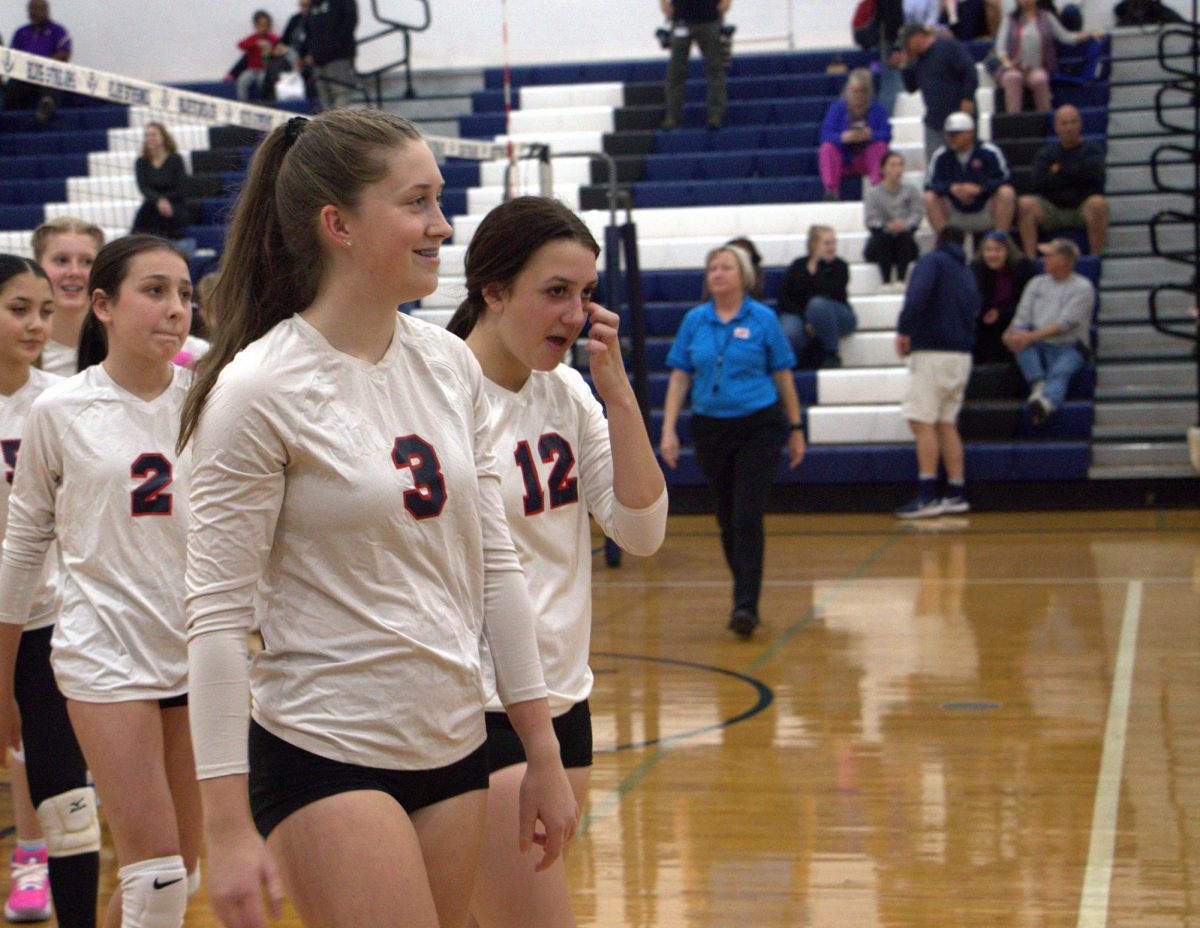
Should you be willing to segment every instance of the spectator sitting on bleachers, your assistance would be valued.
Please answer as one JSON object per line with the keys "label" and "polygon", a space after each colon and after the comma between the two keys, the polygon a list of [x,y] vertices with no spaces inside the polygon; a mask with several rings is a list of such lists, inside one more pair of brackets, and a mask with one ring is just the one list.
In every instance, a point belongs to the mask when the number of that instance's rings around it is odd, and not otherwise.
{"label": "spectator sitting on bleachers", "polygon": [[926,212],[935,233],[948,223],[971,233],[980,233],[994,228],[1006,232],[1012,224],[1016,200],[1005,157],[995,145],[976,141],[974,119],[967,113],[954,113],[946,118],[944,127],[946,144],[935,152],[928,169],[924,199]]}
{"label": "spectator sitting on bleachers", "polygon": [[279,41],[271,51],[271,56],[266,65],[266,75],[263,87],[263,97],[268,100],[276,99],[275,87],[281,75],[287,71],[298,72],[303,80],[305,97],[311,105],[318,99],[311,68],[303,66],[302,59],[308,54],[307,31],[311,0],[298,0],[298,11],[289,18]]}
{"label": "spectator sitting on bleachers", "polygon": [[1006,113],[1022,112],[1025,89],[1030,90],[1034,103],[1033,111],[1048,112],[1051,108],[1051,94],[1050,79],[1057,66],[1056,41],[1065,45],[1075,45],[1087,40],[1103,38],[1101,33],[1068,32],[1056,16],[1038,8],[1038,0],[1017,0],[1014,11],[1003,19],[995,39],[994,54],[989,60],[996,69],[993,75],[997,83],[1004,88]]}
{"label": "spectator sitting on bleachers", "polygon": [[764,298],[765,290],[765,274],[763,268],[763,259],[757,248],[749,238],[739,237],[730,240],[726,245],[741,248],[750,258],[754,274],[754,280],[748,291],[753,298],[761,302]]}
{"label": "spectator sitting on bleachers", "polygon": [[872,184],[879,184],[881,177],[881,165],[892,136],[888,115],[883,105],[873,99],[873,81],[870,71],[865,68],[857,68],[849,73],[842,96],[829,107],[821,128],[818,162],[826,200],[838,200],[841,180],[845,177],[866,175]]}
{"label": "spectator sitting on bleachers", "polygon": [[942,143],[942,131],[947,116],[958,111],[974,113],[974,97],[978,84],[974,60],[963,46],[951,36],[938,33],[924,25],[909,23],[900,34],[902,77],[908,92],[920,91],[925,106],[924,125],[925,152],[927,160]]}
{"label": "spectator sitting on bleachers", "polygon": [[1075,106],[1065,105],[1056,110],[1054,123],[1058,140],[1048,144],[1036,154],[1032,167],[1031,182],[1034,194],[1021,196],[1018,201],[1018,225],[1025,253],[1031,257],[1035,255],[1039,228],[1052,232],[1070,229],[1086,229],[1090,254],[1100,255],[1105,247],[1109,222],[1109,211],[1104,194],[1105,180],[1105,152],[1098,142],[1084,139],[1082,118]]}
{"label": "spectator sitting on bleachers", "polygon": [[864,253],[865,258],[879,266],[882,282],[890,287],[894,268],[897,284],[903,286],[908,266],[919,257],[915,234],[924,216],[921,192],[911,185],[902,183],[905,164],[903,156],[891,150],[885,157],[882,166],[883,179],[881,183],[866,190],[864,196],[864,222],[870,234]]}
{"label": "spectator sitting on bleachers", "polygon": [[[64,62],[69,61],[72,53],[72,41],[67,29],[49,18],[49,6],[47,0],[30,0],[28,7],[29,23],[19,28],[13,35],[11,47],[15,50]],[[4,104],[6,110],[35,109],[38,122],[46,122],[51,118],[61,102],[61,92],[25,82],[9,79],[4,88]]]}
{"label": "spectator sitting on bleachers", "polygon": [[138,188],[144,199],[134,219],[132,232],[153,234],[169,239],[179,239],[186,224],[183,186],[187,171],[174,139],[165,126],[158,122],[151,122],[145,127],[142,151],[134,164]]}
{"label": "spectator sitting on bleachers", "polygon": [[977,321],[973,357],[976,364],[1006,363],[1012,361],[1012,355],[1001,339],[1013,321],[1019,302],[1027,284],[1037,271],[1034,262],[1019,251],[1005,232],[992,231],[984,234],[978,256],[970,263],[981,297],[981,313]]}
{"label": "spectator sitting on bleachers", "polygon": [[[780,285],[778,303],[780,322],[801,366],[842,367],[838,340],[854,332],[858,319],[848,301],[849,266],[837,254],[836,230],[826,225],[812,225],[809,230],[806,257],[796,259],[789,267]],[[805,351],[812,343],[821,349],[816,359]]]}
{"label": "spectator sitting on bleachers", "polygon": [[254,32],[239,42],[238,47],[245,54],[245,66],[236,79],[236,90],[238,99],[244,101],[262,96],[263,86],[266,75],[266,62],[275,47],[279,42],[279,36],[271,31],[272,21],[270,14],[263,10],[257,10],[252,17]]}
{"label": "spectator sitting on bleachers", "polygon": [[1070,380],[1091,356],[1087,343],[1096,294],[1090,281],[1073,270],[1080,253],[1073,241],[1060,238],[1039,246],[1046,272],[1035,276],[1026,287],[1012,324],[1003,337],[1004,344],[1014,353],[1018,365],[1031,390],[1026,403],[1033,423],[1040,426],[1064,402]]}
{"label": "spectator sitting on bleachers", "polygon": [[[980,305],[974,278],[965,265],[963,230],[948,225],[939,232],[936,247],[916,263],[897,325],[896,351],[907,362],[910,376],[902,410],[914,435],[918,465],[918,491],[916,497],[895,511],[896,517],[912,519],[969,511],[965,490],[964,448],[956,425],[971,370],[975,321]],[[947,485],[944,495],[938,492],[939,459],[946,469]]]}

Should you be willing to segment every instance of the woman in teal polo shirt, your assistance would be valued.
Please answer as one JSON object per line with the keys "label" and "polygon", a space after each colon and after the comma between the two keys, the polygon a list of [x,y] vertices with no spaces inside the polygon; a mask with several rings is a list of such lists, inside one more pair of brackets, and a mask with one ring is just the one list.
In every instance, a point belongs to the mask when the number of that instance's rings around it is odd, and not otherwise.
{"label": "woman in teal polo shirt", "polygon": [[758,607],[763,565],[764,540],[763,517],[766,496],[778,467],[780,452],[786,443],[789,469],[800,465],[805,452],[801,407],[791,372],[796,360],[774,311],[746,295],[755,278],[748,255],[739,248],[727,246],[710,251],[706,261],[706,288],[711,300],[687,312],[666,361],[672,369],[666,398],[660,452],[666,466],[676,468],[680,449],[675,424],[691,387],[691,430],[698,463],[717,497],[716,510],[724,553],[734,579],[734,605],[728,626],[740,636],[748,639],[759,622]]}

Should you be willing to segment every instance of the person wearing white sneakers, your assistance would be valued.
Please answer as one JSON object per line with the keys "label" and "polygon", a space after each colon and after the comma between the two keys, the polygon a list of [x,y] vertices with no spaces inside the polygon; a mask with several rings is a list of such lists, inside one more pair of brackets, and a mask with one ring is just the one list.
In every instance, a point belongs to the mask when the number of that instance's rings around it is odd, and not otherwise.
{"label": "person wearing white sneakers", "polygon": [[[976,315],[980,309],[980,297],[973,275],[966,265],[963,247],[964,231],[947,225],[939,233],[935,249],[916,262],[897,326],[896,353],[906,359],[911,377],[902,409],[915,437],[918,468],[918,496],[894,511],[897,518],[916,519],[970,510],[965,493],[964,448],[956,425],[971,370]],[[944,464],[948,480],[945,495],[938,496],[938,462]]]}

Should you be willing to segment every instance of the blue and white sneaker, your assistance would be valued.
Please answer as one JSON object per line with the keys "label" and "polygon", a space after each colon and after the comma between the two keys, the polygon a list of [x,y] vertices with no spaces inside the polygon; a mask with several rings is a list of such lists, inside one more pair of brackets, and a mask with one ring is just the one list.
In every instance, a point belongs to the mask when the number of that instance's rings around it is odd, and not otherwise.
{"label": "blue and white sneaker", "polygon": [[964,514],[970,511],[970,504],[964,495],[958,494],[943,496],[940,501],[942,514]]}
{"label": "blue and white sneaker", "polygon": [[935,517],[944,514],[943,500],[938,498],[923,499],[919,495],[894,511],[896,518],[907,519],[918,519]]}

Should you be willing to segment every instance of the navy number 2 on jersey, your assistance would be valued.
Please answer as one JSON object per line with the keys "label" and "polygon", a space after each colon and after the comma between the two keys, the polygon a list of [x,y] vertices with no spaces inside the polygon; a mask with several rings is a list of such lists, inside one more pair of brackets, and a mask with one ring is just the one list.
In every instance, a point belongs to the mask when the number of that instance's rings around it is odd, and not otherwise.
{"label": "navy number 2 on jersey", "polygon": [[172,515],[172,494],[164,492],[173,481],[172,463],[160,453],[143,453],[132,463],[131,470],[131,478],[146,478],[131,492],[131,511],[133,516],[156,515]]}

